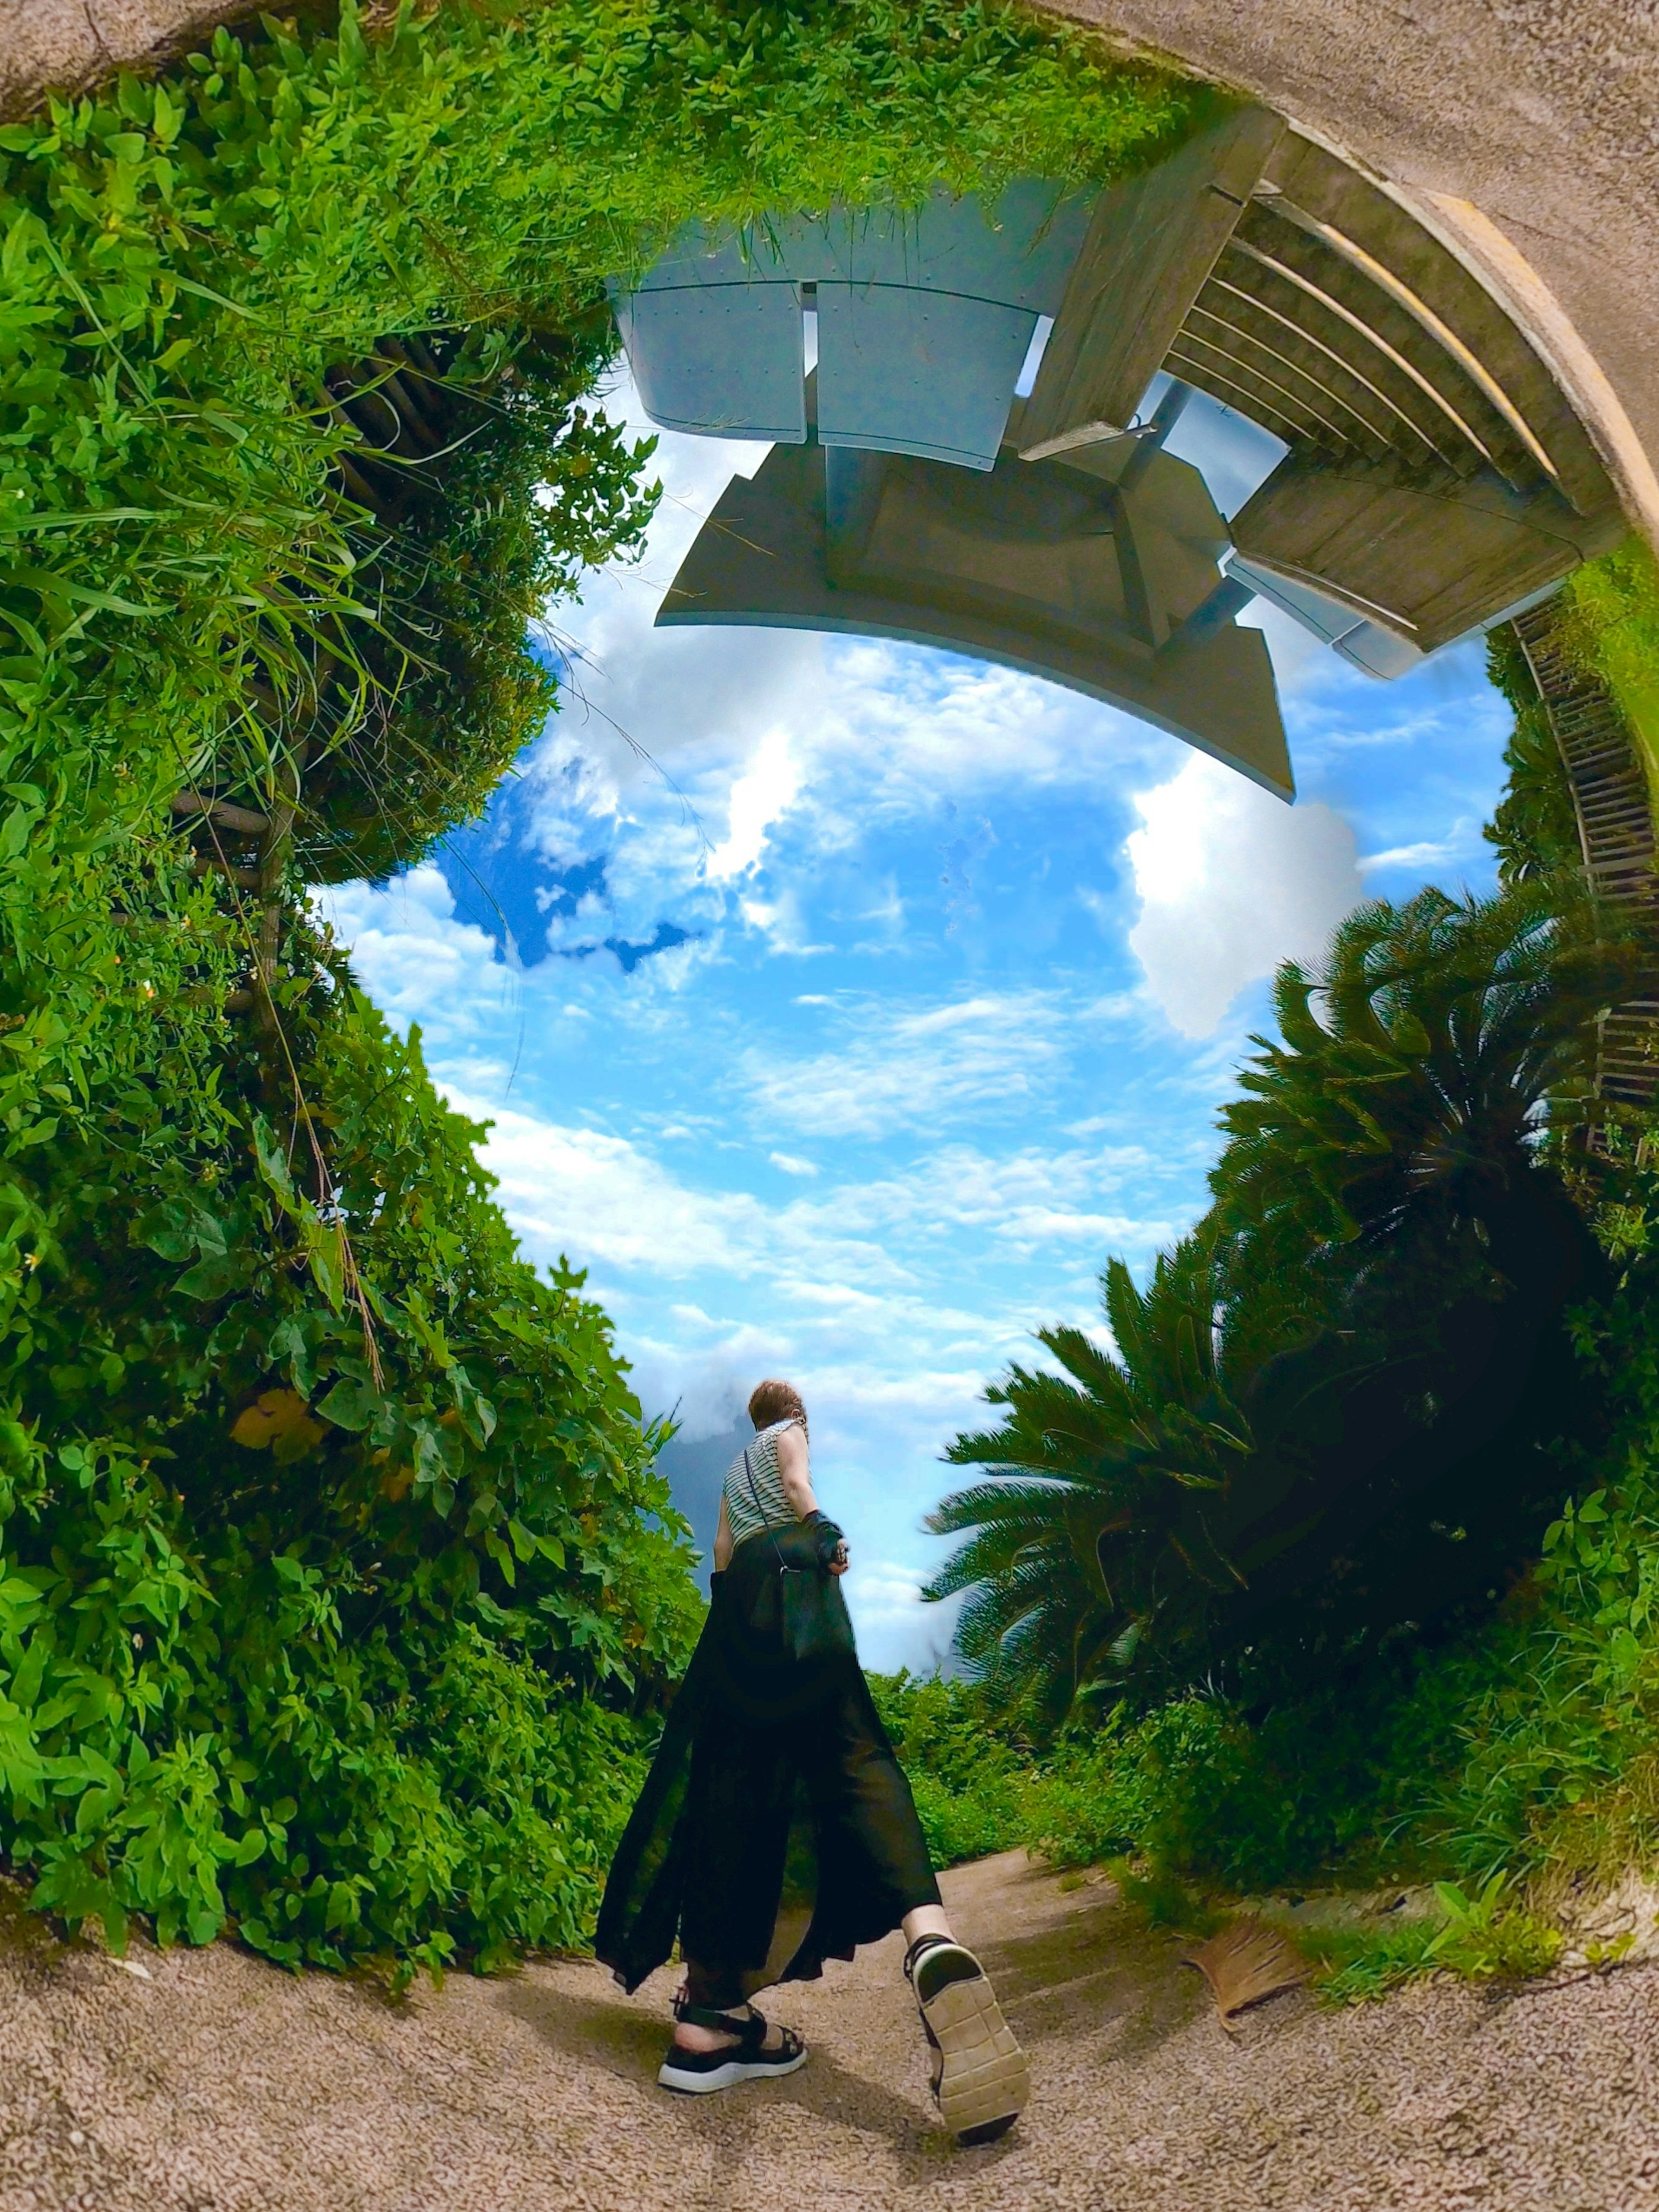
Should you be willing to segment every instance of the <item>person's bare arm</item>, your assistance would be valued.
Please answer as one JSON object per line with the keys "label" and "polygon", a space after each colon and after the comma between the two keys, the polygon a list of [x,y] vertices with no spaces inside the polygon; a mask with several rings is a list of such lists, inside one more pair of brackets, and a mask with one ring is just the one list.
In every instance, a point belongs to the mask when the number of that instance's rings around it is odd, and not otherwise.
{"label": "person's bare arm", "polygon": [[734,1547],[724,1496],[722,1496],[713,1554],[714,1571],[723,1573],[728,1565]]}
{"label": "person's bare arm", "polygon": [[[778,1434],[775,1448],[778,1469],[785,1498],[798,1519],[804,1520],[818,1510],[811,1483],[809,1450],[805,1434],[799,1425],[793,1425]],[[829,1564],[831,1573],[845,1572],[847,1562],[844,1545],[839,1556]]]}
{"label": "person's bare arm", "polygon": [[804,1431],[797,1425],[782,1431],[775,1439],[776,1462],[785,1498],[797,1519],[805,1519],[817,1510],[811,1480],[808,1443]]}

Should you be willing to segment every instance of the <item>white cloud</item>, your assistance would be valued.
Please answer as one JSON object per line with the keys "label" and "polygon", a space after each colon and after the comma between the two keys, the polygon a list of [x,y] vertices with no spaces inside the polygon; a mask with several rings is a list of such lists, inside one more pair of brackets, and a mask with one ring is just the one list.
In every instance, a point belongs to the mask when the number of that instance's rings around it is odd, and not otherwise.
{"label": "white cloud", "polygon": [[1364,872],[1401,867],[1415,871],[1446,866],[1455,858],[1456,846],[1449,841],[1425,841],[1359,857],[1356,866]]}
{"label": "white cloud", "polygon": [[770,1119],[817,1135],[877,1138],[908,1127],[937,1127],[945,1118],[1029,1098],[1063,1056],[1062,1023],[1054,1000],[1040,992],[986,994],[897,1012],[877,1002],[841,1005],[846,1042],[830,1051],[792,1062],[758,1050],[750,1056],[747,1081],[757,1120]]}
{"label": "white cloud", "polygon": [[[849,1180],[768,1206],[749,1192],[702,1189],[672,1172],[641,1144],[595,1127],[561,1124],[465,1091],[438,1074],[456,1110],[492,1125],[479,1150],[529,1257],[545,1265],[560,1255],[596,1271],[595,1291],[625,1324],[647,1411],[684,1401],[697,1434],[719,1431],[761,1374],[782,1369],[834,1412],[814,1432],[856,1464],[867,1459],[872,1431],[925,1458],[951,1428],[969,1422],[985,1380],[1013,1356],[1028,1356],[1030,1329],[1057,1316],[1088,1322],[1097,1310],[1093,1273],[1109,1249],[1141,1260],[1172,1234],[1170,1224],[1112,1206],[1113,1195],[1152,1164],[1136,1147],[1024,1150],[1000,1158],[963,1145],[921,1157],[904,1170],[864,1184]],[[1047,1286],[1035,1311],[1006,1266],[1034,1253],[1047,1257]],[[965,1248],[1006,1256],[981,1273],[956,1264]],[[666,1290],[696,1279],[694,1297]]]}
{"label": "white cloud", "polygon": [[1317,958],[1336,923],[1358,902],[1363,892],[1352,828],[1331,807],[1317,803],[1289,807],[1205,756],[1193,756],[1172,781],[1135,798],[1144,824],[1126,842],[1142,906],[1128,942],[1145,969],[1151,993],[1177,1030],[1194,1039],[1215,1031],[1240,989],[1272,972],[1284,958]]}
{"label": "white cloud", "polygon": [[494,940],[484,930],[455,919],[453,897],[441,871],[427,864],[380,890],[361,882],[313,890],[313,903],[349,953],[355,969],[377,1005],[393,1022],[419,1021],[441,1040],[465,1036],[493,1017],[495,1029],[522,989],[521,972],[497,960]]}
{"label": "white cloud", "polygon": [[1365,873],[1392,870],[1419,874],[1453,868],[1482,854],[1480,823],[1466,817],[1455,821],[1444,838],[1415,842],[1359,857],[1358,866]]}
{"label": "white cloud", "polygon": [[866,1565],[855,1562],[848,1570],[845,1594],[863,1622],[874,1626],[911,1615],[922,1605],[921,1587],[926,1578],[918,1570],[896,1563],[878,1560]]}
{"label": "white cloud", "polygon": [[814,1162],[774,1150],[769,1156],[770,1163],[781,1172],[793,1177],[805,1178],[817,1177],[819,1170]]}
{"label": "white cloud", "polygon": [[710,1268],[738,1274],[748,1273],[766,1237],[766,1217],[757,1200],[746,1194],[708,1194],[692,1189],[628,1139],[502,1108],[444,1085],[447,1097],[458,1112],[495,1123],[479,1151],[484,1164],[501,1182],[500,1200],[532,1259],[549,1263],[562,1252],[574,1263],[679,1277]]}
{"label": "white cloud", "polygon": [[842,1233],[885,1231],[890,1238],[931,1240],[945,1230],[970,1230],[1024,1254],[1081,1240],[1099,1256],[1126,1247],[1142,1257],[1179,1233],[1168,1218],[1097,1210],[1097,1201],[1121,1194],[1154,1168],[1152,1158],[1137,1146],[1054,1152],[1029,1146],[1012,1154],[991,1155],[972,1146],[957,1145],[930,1152],[903,1173],[860,1185],[842,1186],[820,1201],[798,1201],[789,1215],[799,1220],[811,1206]]}
{"label": "white cloud", "polygon": [[786,812],[800,787],[800,770],[791,757],[787,732],[775,728],[763,734],[748,769],[733,781],[730,793],[727,837],[708,855],[707,870],[710,879],[725,882],[751,869],[759,860],[769,827]]}

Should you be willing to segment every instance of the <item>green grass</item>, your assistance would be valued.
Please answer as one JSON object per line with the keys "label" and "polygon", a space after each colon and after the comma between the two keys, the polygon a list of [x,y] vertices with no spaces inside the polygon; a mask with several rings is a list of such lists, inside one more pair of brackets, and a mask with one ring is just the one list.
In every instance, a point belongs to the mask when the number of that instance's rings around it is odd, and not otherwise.
{"label": "green grass", "polygon": [[1648,781],[1650,800],[1659,811],[1659,566],[1650,548],[1633,537],[1621,547],[1579,569],[1569,580],[1562,594],[1570,643],[1580,659],[1607,684],[1630,725]]}

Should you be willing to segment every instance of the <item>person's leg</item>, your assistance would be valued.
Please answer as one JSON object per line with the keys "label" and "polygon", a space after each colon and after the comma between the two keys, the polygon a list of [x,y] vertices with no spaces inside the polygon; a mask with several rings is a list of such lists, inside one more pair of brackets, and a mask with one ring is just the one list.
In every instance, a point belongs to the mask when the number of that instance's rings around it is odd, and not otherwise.
{"label": "person's leg", "polygon": [[760,2015],[739,1999],[740,2009],[705,2000],[730,1992],[732,1984],[727,1978],[708,1975],[689,1963],[686,1984],[675,2000],[676,2035],[656,2076],[660,2086],[679,2093],[698,2094],[722,2090],[748,2081],[787,2075],[805,2063],[808,2053],[803,2041],[793,2030],[769,2028]]}
{"label": "person's leg", "polygon": [[943,1906],[926,1904],[904,1916],[903,1930],[907,1943],[903,1970],[912,1984],[933,2057],[933,2087],[943,2119],[964,2145],[995,2141],[1012,2124],[1030,2097],[1029,2063],[1004,2017],[980,1960],[953,1936]]}
{"label": "person's leg", "polygon": [[[688,1960],[684,1981],[674,2001],[700,2009],[751,2017],[754,2008],[744,1998],[730,1996],[719,1980]],[[673,2041],[678,2048],[702,2055],[734,2045],[742,2039],[738,2031],[714,2027],[676,2018]],[[787,2044],[786,2032],[771,2025],[760,2049],[768,2055],[781,2053]]]}
{"label": "person's leg", "polygon": [[952,1933],[947,1915],[941,1905],[923,1905],[905,1914],[902,1926],[908,1950],[925,1936],[932,1936],[951,1941]]}
{"label": "person's leg", "polygon": [[[695,1753],[684,1821],[684,1874],[678,1932],[686,1977],[676,1996],[675,2048],[704,2055],[740,2041],[738,2032],[679,2018],[682,2005],[706,2013],[746,2015],[745,1988],[762,1984],[782,1882],[793,1779],[785,1743],[775,1732],[742,1729],[729,1723],[707,1730]],[[774,2031],[764,2046],[770,2052],[781,2047]]]}

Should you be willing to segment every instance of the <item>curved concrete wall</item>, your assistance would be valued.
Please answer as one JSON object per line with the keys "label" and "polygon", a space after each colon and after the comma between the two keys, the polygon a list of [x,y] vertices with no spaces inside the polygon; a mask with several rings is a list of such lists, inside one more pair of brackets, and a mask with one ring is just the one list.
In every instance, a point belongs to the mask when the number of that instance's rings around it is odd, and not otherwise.
{"label": "curved concrete wall", "polygon": [[224,0],[0,0],[0,115],[17,115],[33,103],[46,87],[78,87],[121,66],[140,66],[188,46],[210,33],[216,24],[251,17],[258,12],[257,0],[227,6]]}
{"label": "curved concrete wall", "polygon": [[1377,6],[1375,0],[1042,0],[1048,10],[1088,23],[1133,51],[1155,52],[1252,94],[1407,194],[1417,212],[1433,212],[1447,244],[1457,240],[1513,313],[1517,303],[1531,315],[1529,332],[1595,437],[1632,517],[1659,541],[1659,495],[1650,458],[1659,453],[1659,15],[1627,0],[1440,0],[1410,9]]}

